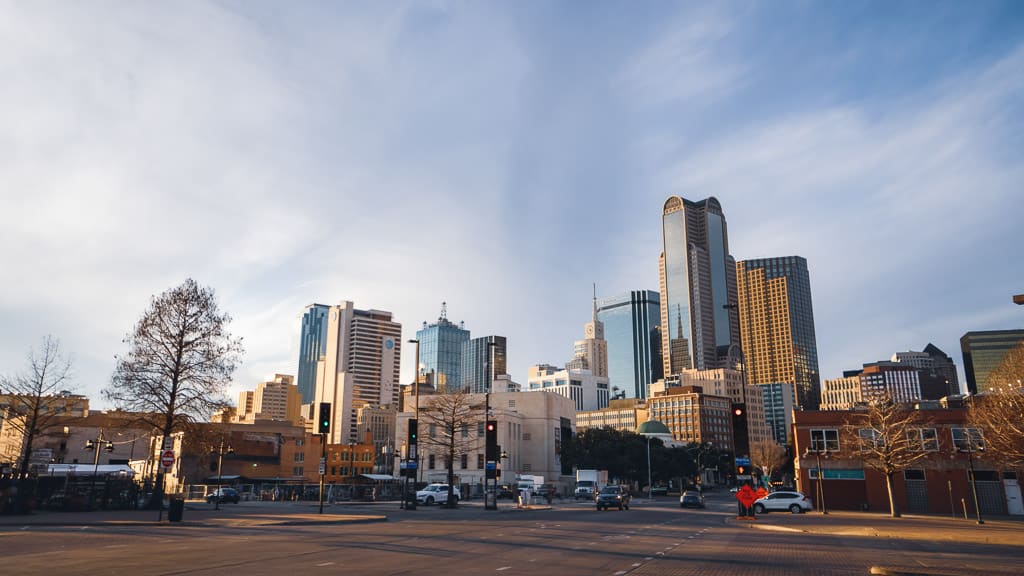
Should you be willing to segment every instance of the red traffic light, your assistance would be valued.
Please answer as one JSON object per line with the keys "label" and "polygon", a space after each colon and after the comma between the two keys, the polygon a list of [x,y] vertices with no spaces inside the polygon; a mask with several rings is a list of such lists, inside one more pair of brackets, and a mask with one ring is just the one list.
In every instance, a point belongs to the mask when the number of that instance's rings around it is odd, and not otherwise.
{"label": "red traffic light", "polygon": [[742,416],[743,412],[744,411],[740,408],[736,408],[733,413],[737,416]]}

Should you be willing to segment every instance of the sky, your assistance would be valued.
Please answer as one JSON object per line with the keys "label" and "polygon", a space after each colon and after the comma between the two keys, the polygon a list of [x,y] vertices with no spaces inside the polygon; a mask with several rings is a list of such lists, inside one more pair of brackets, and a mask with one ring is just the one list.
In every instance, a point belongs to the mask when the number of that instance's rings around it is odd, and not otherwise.
{"label": "sky", "polygon": [[[153,297],[190,277],[213,289],[247,350],[228,397],[279,373],[295,373],[301,309],[314,302],[392,311],[407,340],[447,302],[448,319],[464,322],[474,336],[507,336],[509,372],[520,383],[533,363],[566,363],[591,314],[592,283],[602,300],[633,289],[657,289],[662,205],[669,195],[720,200],[728,223],[730,251],[737,260],[798,254],[808,259],[822,379],[934,342],[962,367],[958,338],[969,330],[1024,328],[1024,308],[1010,302],[1024,287],[1024,4],[1018,2],[567,2],[549,1],[289,2],[65,2],[0,0],[0,372],[10,376],[26,369],[26,355],[48,333],[58,338],[74,362],[75,391],[92,396],[93,409],[108,407],[101,397],[128,334]],[[409,345],[402,356],[402,382],[412,382],[415,361]]]}

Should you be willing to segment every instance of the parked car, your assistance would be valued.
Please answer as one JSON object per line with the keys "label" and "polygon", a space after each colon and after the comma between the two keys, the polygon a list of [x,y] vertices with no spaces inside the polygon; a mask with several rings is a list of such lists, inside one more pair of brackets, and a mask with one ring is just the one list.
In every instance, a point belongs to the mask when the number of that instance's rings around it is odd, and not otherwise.
{"label": "parked car", "polygon": [[761,514],[771,511],[789,511],[794,514],[801,513],[813,510],[813,506],[809,499],[801,492],[793,491],[777,491],[767,495],[766,497],[759,499],[754,503],[754,513]]}
{"label": "parked car", "polygon": [[233,488],[220,488],[206,496],[206,503],[213,503],[218,500],[221,503],[225,503],[229,502],[238,504],[240,500],[240,494]]}
{"label": "parked car", "polygon": [[697,491],[688,490],[680,496],[680,507],[685,508],[689,507],[696,508],[705,508],[705,502],[703,496]]}
{"label": "parked car", "polygon": [[[418,504],[430,505],[436,503],[440,504],[447,503],[448,493],[449,488],[447,484],[436,483],[427,485],[425,488],[416,492],[416,499]],[[461,497],[460,490],[455,486],[453,489],[453,499],[456,504]]]}
{"label": "parked car", "polygon": [[596,504],[597,510],[604,510],[612,507],[616,507],[620,510],[628,510],[631,497],[627,487],[616,485],[605,485],[599,492],[595,500]]}

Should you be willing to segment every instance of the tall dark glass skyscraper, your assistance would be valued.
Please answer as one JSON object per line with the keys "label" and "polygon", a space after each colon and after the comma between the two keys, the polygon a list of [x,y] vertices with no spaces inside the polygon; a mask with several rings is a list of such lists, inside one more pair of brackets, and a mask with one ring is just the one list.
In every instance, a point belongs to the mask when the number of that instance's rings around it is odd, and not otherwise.
{"label": "tall dark glass skyscraper", "polygon": [[434,384],[439,391],[458,389],[461,385],[461,373],[463,344],[470,339],[470,331],[465,329],[461,324],[457,325],[449,321],[446,316],[446,305],[443,305],[441,314],[436,323],[428,324],[424,321],[423,328],[416,333],[416,338],[419,342],[419,361],[423,366],[423,373],[434,372]]}
{"label": "tall dark glass skyscraper", "polygon": [[660,257],[660,279],[662,351],[666,376],[679,373],[684,369],[698,369],[731,368],[739,362],[739,322],[734,308],[736,300],[735,261],[729,253],[726,221],[720,204],[713,196],[696,203],[677,196],[670,196],[663,206],[663,250]]}
{"label": "tall dark glass skyscraper", "polygon": [[[506,354],[506,338],[501,336],[485,336],[487,337],[474,338],[462,343],[462,364],[461,369],[462,389],[471,393],[482,393],[491,391],[487,388],[492,383],[491,375],[501,375],[507,373]],[[494,346],[487,346],[493,342]]]}
{"label": "tall dark glass skyscraper", "polygon": [[799,255],[739,261],[736,266],[738,293],[737,299],[747,380],[750,384],[788,383],[794,386],[794,402],[803,409],[817,410],[821,402],[821,394],[813,310],[807,261]]}
{"label": "tall dark glass skyscraper", "polygon": [[660,335],[660,298],[658,292],[650,290],[636,290],[602,302],[597,311],[597,318],[604,326],[604,338],[607,343],[608,375],[613,394],[622,394],[628,398],[646,398],[649,384],[663,377]]}
{"label": "tall dark glass skyscraper", "polygon": [[296,383],[301,396],[301,402],[305,405],[314,401],[316,382],[316,372],[317,362],[326,354],[327,336],[327,317],[330,306],[315,303],[306,307],[302,317],[300,337],[300,348]]}

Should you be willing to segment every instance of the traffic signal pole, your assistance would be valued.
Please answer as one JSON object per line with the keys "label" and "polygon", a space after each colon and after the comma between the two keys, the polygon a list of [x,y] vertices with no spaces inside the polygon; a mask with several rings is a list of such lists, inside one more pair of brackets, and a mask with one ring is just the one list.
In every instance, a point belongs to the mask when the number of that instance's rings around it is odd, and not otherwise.
{"label": "traffic signal pole", "polygon": [[319,486],[319,514],[323,513],[324,494],[326,465],[326,445],[332,419],[331,416],[331,403],[321,402],[319,406],[318,430],[321,441],[321,457],[319,463],[319,473],[320,477]]}

